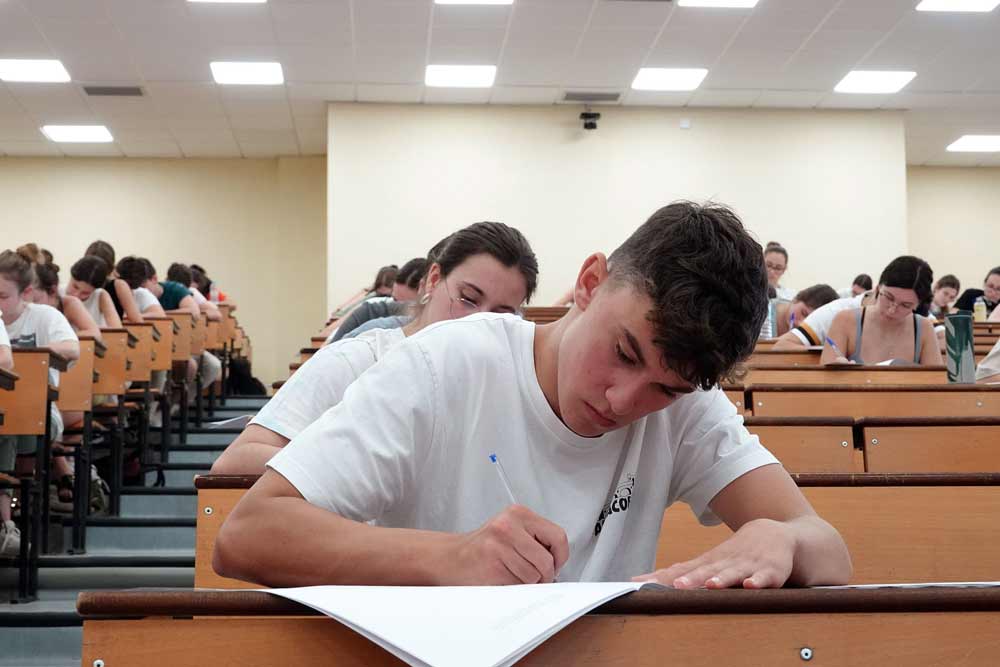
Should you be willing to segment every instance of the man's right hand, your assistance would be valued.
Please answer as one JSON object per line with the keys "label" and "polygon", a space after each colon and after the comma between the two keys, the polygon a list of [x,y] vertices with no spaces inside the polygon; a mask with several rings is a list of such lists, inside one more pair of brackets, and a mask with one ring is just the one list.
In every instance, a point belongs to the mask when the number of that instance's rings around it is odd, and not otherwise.
{"label": "man's right hand", "polygon": [[450,583],[469,585],[494,585],[552,583],[569,557],[568,539],[562,528],[519,505],[510,505],[480,528],[459,537],[452,570],[446,577]]}

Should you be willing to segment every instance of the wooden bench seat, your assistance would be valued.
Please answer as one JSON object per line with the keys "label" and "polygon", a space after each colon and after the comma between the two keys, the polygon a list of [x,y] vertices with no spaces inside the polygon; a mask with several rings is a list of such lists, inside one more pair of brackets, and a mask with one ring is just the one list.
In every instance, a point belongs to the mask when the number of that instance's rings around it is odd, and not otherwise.
{"label": "wooden bench seat", "polygon": [[945,366],[837,366],[839,367],[767,365],[751,366],[743,381],[744,385],[763,384],[803,384],[836,385],[870,384],[885,385],[936,385],[947,384],[947,374]]}
{"label": "wooden bench seat", "polygon": [[866,471],[882,473],[1000,472],[1000,414],[987,417],[910,418],[864,418],[857,420],[865,455]]}
{"label": "wooden bench seat", "polygon": [[802,417],[781,418],[747,417],[744,422],[748,430],[759,437],[761,443],[778,458],[788,472],[807,473],[858,473],[865,472],[863,450],[856,449],[854,433],[855,419],[842,417],[824,418]]}

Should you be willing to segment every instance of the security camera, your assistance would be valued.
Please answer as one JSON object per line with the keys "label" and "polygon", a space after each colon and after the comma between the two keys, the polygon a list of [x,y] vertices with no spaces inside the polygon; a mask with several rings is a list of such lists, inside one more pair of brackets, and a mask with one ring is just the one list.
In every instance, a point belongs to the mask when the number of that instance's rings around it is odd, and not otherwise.
{"label": "security camera", "polygon": [[586,111],[581,113],[579,117],[583,122],[583,130],[597,130],[597,121],[601,118],[601,114],[597,112]]}

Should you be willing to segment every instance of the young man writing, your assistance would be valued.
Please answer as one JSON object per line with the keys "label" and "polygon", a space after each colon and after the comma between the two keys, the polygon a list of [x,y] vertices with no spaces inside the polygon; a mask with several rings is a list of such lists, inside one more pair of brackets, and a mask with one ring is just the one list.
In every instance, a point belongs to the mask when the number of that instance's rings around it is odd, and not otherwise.
{"label": "young man writing", "polygon": [[[404,342],[350,386],[341,403],[300,434],[268,464],[270,468],[235,508],[218,535],[213,563],[218,573],[279,587],[324,584],[447,585],[646,579],[682,587],[765,587],[845,583],[851,576],[850,558],[839,534],[815,513],[777,461],[745,429],[739,416],[715,385],[751,352],[767,310],[766,278],[761,249],[729,209],[678,202],[660,210],[608,258],[596,253],[585,260],[576,282],[574,305],[562,320],[540,327],[511,316],[479,315],[434,325]],[[736,532],[727,541],[695,560],[651,573],[664,508],[680,499],[705,522],[722,519]],[[488,456],[497,453],[520,505],[513,505]]]}

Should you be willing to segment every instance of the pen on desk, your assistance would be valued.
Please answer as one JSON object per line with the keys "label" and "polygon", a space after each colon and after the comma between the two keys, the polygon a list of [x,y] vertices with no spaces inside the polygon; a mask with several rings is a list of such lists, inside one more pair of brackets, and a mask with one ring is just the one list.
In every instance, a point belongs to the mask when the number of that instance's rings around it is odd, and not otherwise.
{"label": "pen on desk", "polygon": [[840,357],[847,358],[832,339],[828,336],[826,336],[826,341]]}
{"label": "pen on desk", "polygon": [[507,493],[512,504],[518,504],[518,503],[514,495],[509,481],[502,465],[494,452],[488,455],[490,460],[493,463],[500,479]]}

